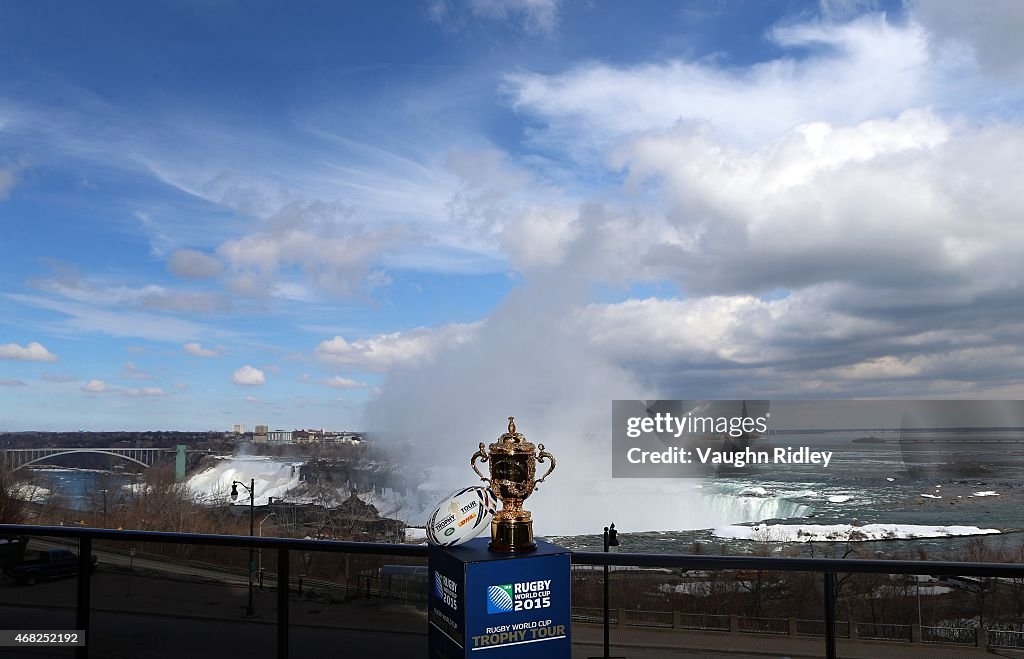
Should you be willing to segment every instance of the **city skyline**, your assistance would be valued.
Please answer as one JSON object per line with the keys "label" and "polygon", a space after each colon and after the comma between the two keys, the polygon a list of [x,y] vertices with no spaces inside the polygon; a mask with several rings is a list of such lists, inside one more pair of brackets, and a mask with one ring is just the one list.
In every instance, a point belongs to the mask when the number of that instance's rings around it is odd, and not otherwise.
{"label": "city skyline", "polygon": [[10,65],[0,78],[0,430],[225,429],[246,418],[280,429],[308,425],[391,429],[406,436],[464,417],[466,435],[495,434],[508,414],[525,415],[526,428],[606,428],[614,398],[1024,398],[1021,265],[1024,150],[1023,8],[1016,2],[585,3],[556,0],[430,0],[398,6],[246,3],[81,6],[4,3],[0,54]]}

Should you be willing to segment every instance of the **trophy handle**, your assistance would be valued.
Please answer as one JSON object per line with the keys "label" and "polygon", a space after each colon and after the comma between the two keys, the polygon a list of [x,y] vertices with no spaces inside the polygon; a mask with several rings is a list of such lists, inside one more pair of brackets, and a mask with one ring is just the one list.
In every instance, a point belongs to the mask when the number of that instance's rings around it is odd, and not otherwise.
{"label": "trophy handle", "polygon": [[483,462],[487,462],[489,458],[486,452],[485,445],[483,442],[480,442],[478,451],[471,457],[471,466],[483,482],[490,482],[489,478],[484,477],[477,467],[476,462],[478,458]]}
{"label": "trophy handle", "polygon": [[545,450],[543,444],[538,444],[538,453],[536,459],[538,463],[544,463],[545,458],[550,459],[550,464],[546,472],[539,480],[535,481],[533,490],[536,491],[539,484],[543,483],[546,478],[555,470],[556,462],[554,456]]}

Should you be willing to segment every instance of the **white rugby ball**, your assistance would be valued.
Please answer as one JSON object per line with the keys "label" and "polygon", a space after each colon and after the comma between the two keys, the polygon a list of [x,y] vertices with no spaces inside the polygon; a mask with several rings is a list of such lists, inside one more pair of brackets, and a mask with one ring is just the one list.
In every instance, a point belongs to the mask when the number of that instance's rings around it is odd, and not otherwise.
{"label": "white rugby ball", "polygon": [[435,545],[450,546],[461,544],[475,537],[488,527],[497,509],[498,499],[488,487],[473,486],[464,488],[452,493],[441,502],[429,517],[426,528],[428,542]]}

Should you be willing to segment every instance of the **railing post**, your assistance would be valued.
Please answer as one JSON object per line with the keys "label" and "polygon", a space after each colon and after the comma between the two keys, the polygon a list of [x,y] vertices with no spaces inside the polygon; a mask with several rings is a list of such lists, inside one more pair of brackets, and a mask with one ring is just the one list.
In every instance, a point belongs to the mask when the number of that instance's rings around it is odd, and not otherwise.
{"label": "railing post", "polygon": [[987,649],[988,645],[987,630],[980,626],[975,630],[975,646],[981,648]]}
{"label": "railing post", "polygon": [[859,634],[857,624],[851,620],[847,622],[848,628],[848,635],[851,640],[855,640],[859,638]]}
{"label": "railing post", "polygon": [[277,655],[278,659],[288,659],[289,647],[289,554],[287,549],[278,549],[277,587],[277,642],[278,648]]}
{"label": "railing post", "polygon": [[673,629],[679,629],[683,627],[682,614],[680,611],[673,611],[672,624]]}
{"label": "railing post", "polygon": [[92,563],[91,558],[91,538],[83,536],[79,538],[79,546],[77,590],[76,629],[81,630],[85,638],[85,645],[76,647],[76,659],[88,659],[88,648],[92,641],[90,634],[90,607]]}
{"label": "railing post", "polygon": [[911,643],[922,643],[922,635],[921,626],[917,623],[911,623],[910,628]]}
{"label": "railing post", "polygon": [[730,614],[729,619],[729,631],[731,634],[735,634],[739,633],[739,618],[738,614]]}
{"label": "railing post", "polygon": [[830,572],[823,573],[824,578],[825,630],[826,654],[826,659],[837,659],[836,646],[836,633],[835,626],[836,622],[835,609],[834,574]]}
{"label": "railing post", "polygon": [[787,623],[787,630],[789,636],[796,636],[798,632],[797,618],[793,617],[789,617]]}

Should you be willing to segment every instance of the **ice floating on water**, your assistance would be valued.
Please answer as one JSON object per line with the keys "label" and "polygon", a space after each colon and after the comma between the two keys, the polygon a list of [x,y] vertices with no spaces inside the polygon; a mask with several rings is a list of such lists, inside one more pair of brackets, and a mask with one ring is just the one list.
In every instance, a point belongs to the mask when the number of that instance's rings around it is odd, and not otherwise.
{"label": "ice floating on water", "polygon": [[929,494],[925,493],[922,493],[921,496],[926,498],[935,499],[941,499],[942,497],[938,495]]}
{"label": "ice floating on water", "polygon": [[853,499],[853,495],[834,495],[828,497],[828,501],[832,503],[843,503]]}
{"label": "ice floating on water", "polygon": [[725,538],[779,542],[837,541],[858,541],[908,539],[940,537],[964,536],[1001,533],[996,529],[983,529],[972,526],[937,526],[890,524],[870,524],[862,526],[839,525],[781,525],[731,526],[715,528],[714,535]]}
{"label": "ice floating on water", "polygon": [[993,496],[999,496],[998,492],[992,491],[982,491],[978,492],[974,492],[972,496],[978,497]]}
{"label": "ice floating on water", "polygon": [[744,488],[737,493],[738,496],[753,496],[764,497],[768,496],[768,491],[766,488],[757,486],[759,487],[748,487]]}
{"label": "ice floating on water", "polygon": [[890,482],[894,482],[895,480],[895,478],[891,477],[887,477],[886,480]]}

